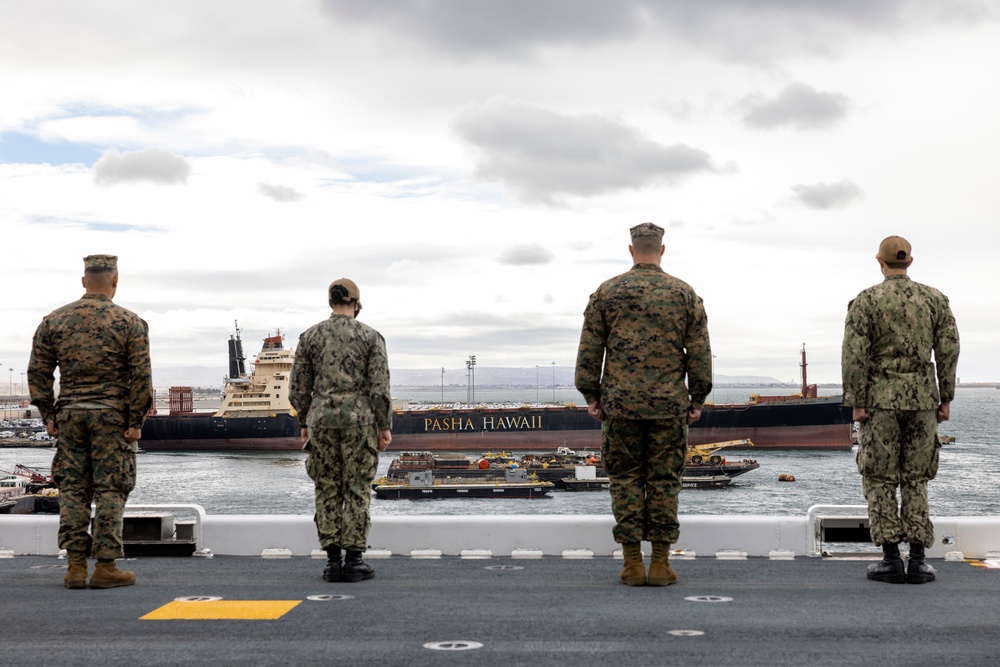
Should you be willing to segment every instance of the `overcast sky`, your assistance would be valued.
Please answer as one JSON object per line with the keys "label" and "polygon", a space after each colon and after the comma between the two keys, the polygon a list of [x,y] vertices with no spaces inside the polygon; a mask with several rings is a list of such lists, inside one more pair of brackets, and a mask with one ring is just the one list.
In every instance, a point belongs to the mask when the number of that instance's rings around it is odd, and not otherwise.
{"label": "overcast sky", "polygon": [[293,346],[302,330],[327,316],[326,286],[347,275],[361,286],[364,320],[384,333],[392,368],[461,368],[472,353],[480,366],[573,365],[586,299],[601,281],[629,269],[628,227],[649,220],[666,228],[664,269],[691,284],[705,301],[718,374],[797,378],[800,347],[807,344],[812,382],[837,382],[846,305],[859,291],[881,280],[874,256],[881,238],[900,233],[913,244],[912,277],[949,295],[962,337],[961,380],[1000,380],[999,214],[1000,206],[1000,3],[995,0],[615,0],[380,0],[74,2],[4,2],[0,8],[0,218],[3,230],[0,366],[19,382],[40,317],[79,296],[84,254],[119,254],[119,302],[150,324],[154,368],[225,364],[225,342],[238,319],[249,351],[257,351],[260,338],[280,328]]}

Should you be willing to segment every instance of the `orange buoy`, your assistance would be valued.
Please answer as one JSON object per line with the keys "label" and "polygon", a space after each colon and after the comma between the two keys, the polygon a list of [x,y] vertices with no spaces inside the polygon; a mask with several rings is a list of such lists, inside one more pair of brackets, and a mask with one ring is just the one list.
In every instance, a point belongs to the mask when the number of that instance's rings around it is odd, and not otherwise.
{"label": "orange buoy", "polygon": [[489,467],[489,462],[485,459],[480,459],[478,462],[478,467],[481,469],[488,469]]}

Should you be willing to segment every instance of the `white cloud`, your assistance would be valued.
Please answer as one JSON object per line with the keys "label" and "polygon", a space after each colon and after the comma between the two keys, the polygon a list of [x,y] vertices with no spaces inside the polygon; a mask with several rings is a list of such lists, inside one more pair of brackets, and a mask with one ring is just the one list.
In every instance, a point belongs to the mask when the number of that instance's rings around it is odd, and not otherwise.
{"label": "white cloud", "polygon": [[476,174],[485,180],[498,181],[515,190],[526,200],[553,203],[566,196],[588,197],[660,183],[673,184],[685,177],[696,173],[717,171],[711,157],[706,151],[680,143],[665,145],[646,137],[639,129],[608,117],[592,113],[564,114],[529,104],[497,97],[468,108],[460,114],[455,123],[457,134],[476,149],[478,156]]}
{"label": "white cloud", "polygon": [[624,42],[643,34],[740,61],[768,59],[790,53],[837,53],[852,37],[889,34],[909,26],[932,26],[944,22],[978,22],[991,18],[990,4],[976,0],[959,0],[943,3],[932,0],[715,0],[709,3],[704,0],[507,0],[503,2],[469,2],[465,0],[386,0],[361,4],[353,0],[322,0],[324,12],[336,23],[359,25],[390,35],[390,41],[398,41],[447,55],[527,58],[537,55],[550,48]]}
{"label": "white cloud", "polygon": [[506,249],[501,253],[499,260],[501,264],[517,266],[546,264],[550,263],[554,260],[555,256],[550,250],[536,244],[517,244]]}
{"label": "white cloud", "polygon": [[797,82],[786,86],[776,97],[766,98],[761,95],[754,95],[744,99],[742,105],[745,110],[743,121],[749,127],[765,129],[771,129],[779,127],[790,127],[803,130],[826,128],[846,117],[850,107],[850,99],[841,93],[821,92],[805,84]]}
{"label": "white cloud", "polygon": [[[813,381],[837,380],[844,308],[852,296],[879,278],[871,257],[881,237],[903,233],[919,251],[914,277],[948,293],[963,333],[962,379],[1000,379],[998,299],[978,287],[1000,281],[1000,267],[988,260],[988,245],[961,241],[994,228],[1000,99],[990,66],[1000,59],[1000,22],[982,19],[999,1],[871,0],[575,0],[320,2],[314,0],[133,3],[54,1],[11,3],[0,23],[0,54],[19,65],[0,69],[0,216],[8,242],[3,267],[32,289],[10,290],[0,305],[0,359],[16,371],[26,364],[33,327],[44,313],[79,296],[79,258],[94,251],[119,255],[123,278],[116,299],[150,322],[155,365],[218,362],[235,318],[261,331],[280,326],[293,342],[300,330],[328,315],[325,286],[343,274],[357,281],[366,297],[363,318],[384,333],[396,367],[455,367],[470,352],[492,365],[573,364],[586,297],[602,280],[628,270],[628,228],[648,219],[669,229],[663,268],[692,284],[706,300],[719,372],[791,377],[800,343],[808,342]],[[113,169],[160,148],[178,170]],[[837,268],[838,280],[790,280],[816,274],[816,257]],[[101,187],[130,178],[185,187]],[[782,285],[781,298],[752,298],[759,285]],[[516,244],[551,250],[531,265],[531,254],[514,251]],[[271,196],[308,195],[278,211]],[[756,107],[732,107],[751,92]],[[86,167],[112,146],[99,168]],[[754,110],[758,126],[742,122]]]}
{"label": "white cloud", "polygon": [[192,170],[189,164],[181,157],[159,148],[153,148],[121,153],[115,148],[109,148],[93,166],[94,182],[100,185],[110,185],[127,182],[148,182],[156,184],[185,184]]}
{"label": "white cloud", "polygon": [[284,203],[300,201],[305,198],[305,194],[301,193],[288,186],[280,185],[274,185],[266,183],[258,183],[258,190],[261,194],[277,202]]}
{"label": "white cloud", "polygon": [[847,179],[832,183],[822,182],[808,185],[804,184],[793,185],[792,189],[795,193],[797,200],[806,207],[815,209],[826,210],[846,207],[863,198],[864,193],[860,186]]}

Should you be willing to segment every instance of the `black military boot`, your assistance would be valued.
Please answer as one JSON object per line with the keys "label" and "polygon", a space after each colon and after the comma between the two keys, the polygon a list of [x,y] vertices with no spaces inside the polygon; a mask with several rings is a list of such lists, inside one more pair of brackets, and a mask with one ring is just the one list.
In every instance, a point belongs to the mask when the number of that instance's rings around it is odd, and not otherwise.
{"label": "black military boot", "polygon": [[935,569],[929,565],[926,564],[924,546],[917,543],[910,543],[910,551],[906,579],[907,583],[916,584],[921,584],[933,581],[935,580]]}
{"label": "black military boot", "polygon": [[323,579],[328,582],[338,582],[342,581],[342,559],[340,547],[328,547],[326,550],[328,558],[323,574]]}
{"label": "black military boot", "polygon": [[360,551],[355,551],[347,550],[345,560],[342,569],[341,580],[345,582],[358,582],[364,580],[373,578],[375,576],[374,569],[369,565],[362,561]]}
{"label": "black military boot", "polygon": [[887,544],[882,545],[884,555],[883,560],[877,563],[870,564],[867,569],[867,577],[869,580],[878,581],[889,583],[905,583],[907,579],[904,566],[899,552],[898,543]]}

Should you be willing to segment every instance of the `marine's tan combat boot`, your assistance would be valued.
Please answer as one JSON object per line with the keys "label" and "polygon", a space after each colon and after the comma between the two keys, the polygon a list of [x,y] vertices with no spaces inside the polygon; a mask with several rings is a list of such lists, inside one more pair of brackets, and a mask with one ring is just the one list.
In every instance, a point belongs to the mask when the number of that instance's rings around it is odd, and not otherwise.
{"label": "marine's tan combat boot", "polygon": [[114,559],[99,559],[95,569],[94,573],[91,577],[89,586],[93,589],[104,589],[131,585],[135,583],[135,576],[132,572],[119,570],[116,567]]}
{"label": "marine's tan combat boot", "polygon": [[670,544],[666,542],[652,542],[652,553],[647,580],[647,584],[651,586],[668,586],[676,583],[678,579],[677,575],[669,563]]}
{"label": "marine's tan combat boot", "polygon": [[620,577],[621,582],[630,586],[641,586],[646,584],[646,576],[642,558],[641,547],[641,542],[622,543],[624,561],[624,565]]}
{"label": "marine's tan combat boot", "polygon": [[86,553],[81,551],[67,551],[68,570],[64,580],[65,587],[69,589],[85,589],[87,585],[88,566]]}

